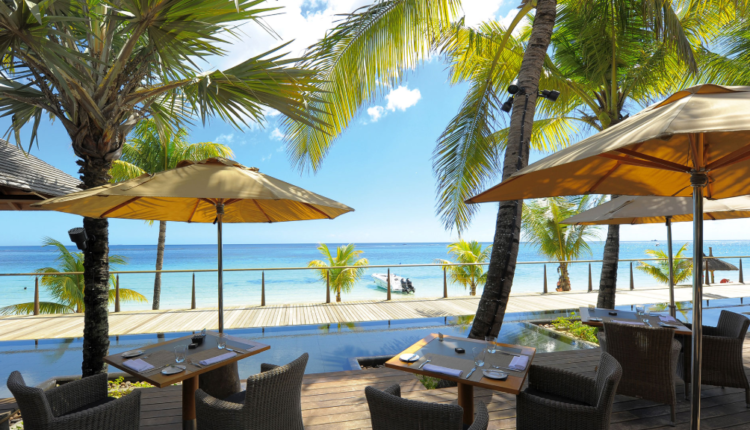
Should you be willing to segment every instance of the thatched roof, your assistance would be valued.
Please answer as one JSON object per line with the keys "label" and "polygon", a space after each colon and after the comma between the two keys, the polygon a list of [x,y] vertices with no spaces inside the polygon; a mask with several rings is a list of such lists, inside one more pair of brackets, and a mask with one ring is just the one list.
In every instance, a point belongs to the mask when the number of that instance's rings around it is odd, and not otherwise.
{"label": "thatched roof", "polygon": [[[703,260],[703,269],[701,270],[706,270],[708,264],[708,271],[735,271],[740,270],[732,264],[726,262],[715,258],[709,258]],[[705,253],[703,257],[706,257]]]}
{"label": "thatched roof", "polygon": [[78,187],[80,181],[30,154],[26,154],[18,147],[0,138],[0,210],[39,210],[28,205],[52,197],[60,196],[81,190]]}

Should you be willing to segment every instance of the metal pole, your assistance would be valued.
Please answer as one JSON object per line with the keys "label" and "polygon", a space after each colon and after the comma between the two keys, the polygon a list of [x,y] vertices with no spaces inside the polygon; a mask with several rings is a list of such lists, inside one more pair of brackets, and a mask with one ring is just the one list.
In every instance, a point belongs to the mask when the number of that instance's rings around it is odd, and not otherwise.
{"label": "metal pole", "polygon": [[262,289],[261,302],[261,306],[265,306],[265,287],[264,274],[264,270],[262,273]]}
{"label": "metal pole", "polygon": [[739,261],[739,283],[744,283],[743,274],[742,258]]}
{"label": "metal pole", "polygon": [[676,318],[676,308],[674,298],[674,277],[672,237],[672,219],[671,215],[666,217],[666,222],[668,241],[668,254],[669,276],[669,289],[670,303],[669,307],[671,316]]}
{"label": "metal pole", "polygon": [[630,262],[630,290],[634,290],[634,286],[633,271],[633,264],[634,263]]}
{"label": "metal pole", "polygon": [[588,266],[588,292],[592,292],[593,288],[592,278],[592,274],[591,263],[589,263]]}
{"label": "metal pole", "polygon": [[192,276],[192,292],[191,309],[196,309],[196,297],[195,278],[195,273],[193,273]]}
{"label": "metal pole", "polygon": [[443,279],[444,293],[443,298],[448,298],[447,279],[447,268],[445,267],[443,267]]}
{"label": "metal pole", "polygon": [[391,285],[390,274],[390,270],[388,267],[387,272],[387,300],[390,301],[391,299]]}
{"label": "metal pole", "polygon": [[39,278],[35,276],[35,283],[34,302],[33,315],[39,315],[40,313],[39,298]]}
{"label": "metal pole", "polygon": [[547,275],[546,264],[543,265],[544,271],[544,277],[543,292],[544,294],[548,293],[548,286]]}
{"label": "metal pole", "polygon": [[[692,171],[691,176],[691,184],[693,188],[693,224],[694,228],[693,247],[693,265],[694,269],[693,284],[692,349],[691,421],[691,430],[700,430],[701,375],[702,359],[702,293],[703,281],[702,277],[703,255],[703,198],[702,189],[706,186],[708,179],[705,173]],[[703,157],[697,156],[699,160]]]}
{"label": "metal pole", "polygon": [[115,289],[115,312],[120,312],[120,300],[119,285],[120,287],[119,279],[119,275],[116,276]]}
{"label": "metal pole", "polygon": [[223,258],[222,227],[222,220],[224,212],[224,205],[222,201],[216,205],[217,219],[218,247],[218,300],[219,322],[219,333],[223,333],[224,328],[223,305]]}
{"label": "metal pole", "polygon": [[330,269],[329,269],[327,270],[326,271],[326,303],[330,303]]}

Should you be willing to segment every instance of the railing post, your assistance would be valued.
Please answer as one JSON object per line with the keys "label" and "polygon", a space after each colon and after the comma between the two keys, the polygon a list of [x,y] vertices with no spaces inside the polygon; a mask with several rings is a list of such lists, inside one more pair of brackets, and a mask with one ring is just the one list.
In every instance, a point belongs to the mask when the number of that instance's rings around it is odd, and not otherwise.
{"label": "railing post", "polygon": [[192,276],[192,290],[191,305],[191,309],[196,309],[196,288],[195,277],[195,273],[193,273]]}
{"label": "railing post", "polygon": [[443,285],[444,289],[443,294],[443,298],[447,299],[448,298],[447,279],[447,267],[445,266],[443,266]]}
{"label": "railing post", "polygon": [[327,269],[326,272],[326,303],[330,303],[330,269]]}
{"label": "railing post", "polygon": [[34,304],[33,315],[39,315],[40,313],[39,298],[39,280],[38,276],[36,277],[35,278],[35,285],[34,300]]}
{"label": "railing post", "polygon": [[261,302],[261,306],[265,306],[265,286],[264,275],[264,271],[262,271],[262,289]]}
{"label": "railing post", "polygon": [[391,299],[391,285],[390,270],[388,267],[387,272],[387,300],[390,301]]}
{"label": "railing post", "polygon": [[593,288],[592,277],[592,272],[591,263],[589,263],[588,266],[588,292],[592,292]]}
{"label": "railing post", "polygon": [[119,275],[116,276],[115,289],[115,312],[120,312],[120,300],[119,285],[120,287],[119,279]]}
{"label": "railing post", "polygon": [[711,285],[711,281],[709,275],[710,275],[708,267],[708,263],[707,260],[702,260],[706,262],[705,277],[705,284],[707,285]]}
{"label": "railing post", "polygon": [[543,289],[543,293],[546,294],[548,293],[548,286],[547,277],[546,264],[543,265],[544,271],[544,278]]}
{"label": "railing post", "polygon": [[744,283],[743,274],[742,258],[739,261],[739,283]]}
{"label": "railing post", "polygon": [[634,263],[630,262],[630,290],[634,290],[634,286],[633,271],[633,264]]}

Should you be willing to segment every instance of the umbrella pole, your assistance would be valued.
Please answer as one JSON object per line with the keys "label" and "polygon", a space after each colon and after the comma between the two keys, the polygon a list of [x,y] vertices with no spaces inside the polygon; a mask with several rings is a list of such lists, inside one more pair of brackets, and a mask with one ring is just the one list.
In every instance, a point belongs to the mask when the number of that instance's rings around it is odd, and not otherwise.
{"label": "umbrella pole", "polygon": [[672,242],[672,217],[667,215],[666,219],[666,223],[668,239],[668,253],[669,275],[669,287],[670,303],[669,307],[671,316],[676,318],[676,311],[674,295],[674,264]]}
{"label": "umbrella pole", "polygon": [[216,206],[217,216],[218,249],[218,309],[219,333],[223,333],[224,328],[223,307],[223,260],[222,227],[222,220],[224,212],[224,204],[219,202]]}
{"label": "umbrella pole", "polygon": [[702,277],[703,243],[703,197],[702,192],[708,181],[706,174],[699,171],[691,171],[691,184],[693,188],[693,223],[694,229],[693,248],[693,271],[692,354],[691,417],[691,430],[700,430],[701,379],[702,355],[702,293],[703,281]]}

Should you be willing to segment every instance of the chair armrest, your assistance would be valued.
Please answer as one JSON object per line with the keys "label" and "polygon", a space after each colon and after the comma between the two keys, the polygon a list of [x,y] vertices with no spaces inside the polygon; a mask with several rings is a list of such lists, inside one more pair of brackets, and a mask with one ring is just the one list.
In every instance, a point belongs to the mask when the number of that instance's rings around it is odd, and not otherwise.
{"label": "chair armrest", "polygon": [[739,339],[719,336],[703,336],[703,356],[725,361],[736,356],[742,357],[743,339]]}
{"label": "chair armrest", "polygon": [[[592,418],[597,416],[599,412],[596,407],[565,403],[539,397],[525,392],[520,392],[517,398],[517,403],[524,403],[524,405],[517,409],[522,409],[525,411],[544,410],[546,415],[553,415],[562,422],[578,422],[588,417]],[[552,413],[549,412],[551,409]]]}
{"label": "chair armrest", "polygon": [[596,383],[595,379],[565,370],[536,365],[532,365],[529,374],[529,386],[540,391],[592,405],[595,403],[596,389]]}
{"label": "chair armrest", "polygon": [[91,403],[101,400],[107,397],[107,373],[102,373],[67,383],[58,387],[52,388],[44,392],[54,416],[58,416],[62,415]]}
{"label": "chair armrest", "polygon": [[[719,335],[719,331],[717,327],[709,326],[704,326],[706,325],[702,326],[702,334],[705,336],[717,336]],[[691,330],[693,329],[693,328],[691,323],[684,323],[682,324]]]}
{"label": "chair armrest", "polygon": [[138,430],[140,423],[141,390],[136,389],[131,393],[121,398],[106,403],[102,405],[69,415],[55,418],[51,429],[89,429],[93,428],[127,430]]}
{"label": "chair armrest", "polygon": [[397,397],[401,397],[401,394],[400,385],[397,383],[382,390],[383,392]]}
{"label": "chair armrest", "polygon": [[474,421],[468,430],[487,430],[489,422],[489,416],[487,408],[484,402],[476,402],[475,409],[475,416]]}
{"label": "chair armrest", "polygon": [[261,373],[273,370],[274,369],[279,367],[281,366],[277,365],[266,363],[262,363],[261,366]]}
{"label": "chair armrest", "polygon": [[204,409],[211,410],[214,414],[216,410],[225,413],[237,413],[241,411],[244,405],[237,403],[224,401],[216,398],[208,394],[199,388],[195,393],[196,399],[196,410]]}

